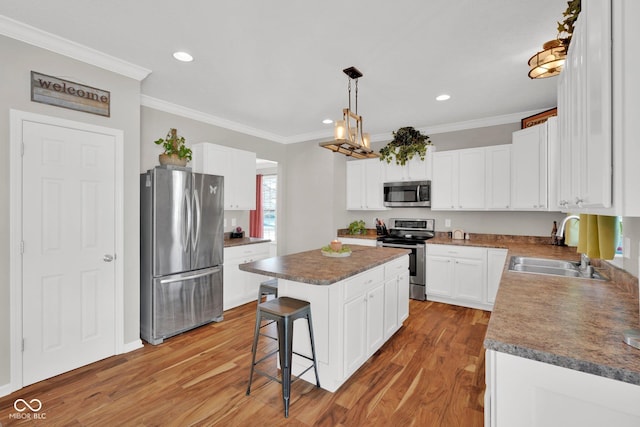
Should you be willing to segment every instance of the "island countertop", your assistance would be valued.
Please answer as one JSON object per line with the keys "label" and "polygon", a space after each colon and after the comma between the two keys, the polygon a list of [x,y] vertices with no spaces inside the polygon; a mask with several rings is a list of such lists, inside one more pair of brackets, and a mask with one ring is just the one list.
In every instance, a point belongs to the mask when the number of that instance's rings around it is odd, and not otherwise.
{"label": "island countertop", "polygon": [[325,257],[319,249],[265,259],[239,265],[240,270],[293,281],[317,285],[330,285],[380,265],[409,254],[409,250],[405,249],[361,246],[357,245],[349,245],[352,251],[351,255],[347,257]]}

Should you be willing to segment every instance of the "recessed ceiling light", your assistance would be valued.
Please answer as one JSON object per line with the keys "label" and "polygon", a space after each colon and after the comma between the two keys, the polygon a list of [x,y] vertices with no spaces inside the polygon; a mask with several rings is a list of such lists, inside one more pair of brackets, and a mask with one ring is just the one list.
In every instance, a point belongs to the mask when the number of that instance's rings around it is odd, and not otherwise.
{"label": "recessed ceiling light", "polygon": [[449,99],[450,99],[450,95],[446,94],[442,94],[436,97],[437,102],[438,101],[445,101]]}
{"label": "recessed ceiling light", "polygon": [[333,121],[332,119],[324,119],[322,122],[322,123],[326,124],[330,124],[334,122]]}
{"label": "recessed ceiling light", "polygon": [[178,60],[184,62],[189,62],[193,61],[193,57],[188,53],[180,51],[173,53],[173,57]]}

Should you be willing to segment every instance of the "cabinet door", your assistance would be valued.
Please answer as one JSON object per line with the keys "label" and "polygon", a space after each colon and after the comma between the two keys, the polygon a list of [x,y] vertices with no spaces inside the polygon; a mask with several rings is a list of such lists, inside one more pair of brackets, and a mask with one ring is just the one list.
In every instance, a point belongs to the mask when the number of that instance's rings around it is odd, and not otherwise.
{"label": "cabinet door", "polygon": [[[228,175],[230,181],[229,186],[232,193],[229,197],[233,204],[228,209],[237,210],[253,210],[256,206],[256,157],[255,153],[241,150],[232,150],[231,155],[232,163],[230,163],[232,169]],[[227,194],[226,187],[227,176],[225,176],[225,198]]]}
{"label": "cabinet door", "polygon": [[459,150],[458,181],[458,209],[484,209],[485,205],[485,153],[483,148],[477,149]]}
{"label": "cabinet door", "polygon": [[512,173],[511,204],[513,209],[532,210],[546,209],[547,187],[546,156],[546,125],[542,124],[514,132],[512,143]]}
{"label": "cabinet door", "polygon": [[364,167],[363,181],[364,191],[365,207],[368,209],[385,209],[383,201],[383,182],[382,177],[383,173],[382,166],[382,162],[378,159],[370,159],[368,160],[362,160]]}
{"label": "cabinet door", "polygon": [[458,160],[456,152],[437,152],[434,154],[433,169],[433,178],[431,190],[432,196],[432,209],[440,209],[445,210],[454,209],[458,204],[458,184],[457,180],[458,174]]}
{"label": "cabinet door", "polygon": [[363,201],[365,196],[363,184],[364,182],[364,165],[363,161],[350,161],[346,163],[346,199],[347,209],[354,210],[358,210],[363,209],[364,205]]}
{"label": "cabinet door", "polygon": [[384,310],[385,308],[385,287],[383,282],[381,282],[375,287],[367,292],[367,355],[371,354],[381,347],[382,343],[384,342],[385,324]]}
{"label": "cabinet door", "polygon": [[432,295],[451,297],[453,294],[452,269],[453,268],[452,259],[449,257],[430,255],[426,255],[426,277],[426,288],[427,296]]}
{"label": "cabinet door", "polygon": [[398,276],[398,327],[408,318],[409,314],[409,304],[410,284],[409,273],[405,272]]}
{"label": "cabinet door", "polygon": [[227,310],[239,306],[247,301],[244,301],[246,289],[245,288],[245,272],[241,271],[238,267],[241,262],[232,260],[225,260],[223,268],[223,310]]}
{"label": "cabinet door", "polygon": [[509,209],[510,205],[511,159],[511,144],[489,147],[485,148],[486,180],[486,207],[489,209]]}
{"label": "cabinet door", "polygon": [[468,259],[459,258],[454,260],[454,281],[455,297],[474,302],[483,302],[485,283],[484,260]]}
{"label": "cabinet door", "polygon": [[398,322],[399,320],[398,312],[399,304],[399,284],[397,276],[387,280],[384,285],[384,338],[385,340],[395,333],[399,326]]}
{"label": "cabinet door", "polygon": [[344,367],[345,371],[344,376],[347,377],[357,370],[367,358],[367,347],[366,343],[367,331],[367,323],[366,302],[365,295],[361,295],[350,301],[344,304]]}

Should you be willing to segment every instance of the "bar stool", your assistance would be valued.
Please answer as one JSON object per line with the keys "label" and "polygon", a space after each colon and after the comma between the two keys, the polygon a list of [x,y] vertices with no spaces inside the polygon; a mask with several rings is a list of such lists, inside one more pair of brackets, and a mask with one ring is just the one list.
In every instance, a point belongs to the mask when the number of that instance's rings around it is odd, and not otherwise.
{"label": "bar stool", "polygon": [[[258,305],[252,353],[252,361],[249,382],[246,394],[249,396],[254,372],[269,378],[282,384],[282,389],[285,417],[288,417],[290,396],[292,355],[295,354],[313,362],[312,366],[307,367],[294,381],[312,368],[314,368],[317,387],[320,387],[317,365],[310,306],[309,302],[287,297],[279,297]],[[258,340],[260,334],[260,327],[262,319],[276,321],[278,332],[278,350],[272,351],[256,362],[256,352]],[[312,357],[292,351],[294,320],[306,317],[308,324],[310,341],[311,345]],[[281,380],[255,368],[259,363],[278,352],[281,370]]]}
{"label": "bar stool", "polygon": [[[270,295],[277,297],[278,285],[278,278],[274,278],[260,283],[259,287],[257,303],[256,316],[257,317],[259,309],[259,306],[262,302],[262,297]],[[263,328],[275,322],[274,321],[270,321],[261,326],[260,324],[260,328]],[[261,335],[271,339],[277,340],[277,338],[266,334],[261,334]],[[255,352],[255,347],[252,347],[252,352]]]}

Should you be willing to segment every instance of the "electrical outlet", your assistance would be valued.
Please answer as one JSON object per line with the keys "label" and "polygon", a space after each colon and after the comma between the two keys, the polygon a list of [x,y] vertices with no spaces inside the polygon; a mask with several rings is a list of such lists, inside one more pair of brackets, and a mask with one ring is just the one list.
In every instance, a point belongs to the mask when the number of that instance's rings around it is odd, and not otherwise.
{"label": "electrical outlet", "polygon": [[445,219],[445,227],[451,227],[451,220],[449,219]]}
{"label": "electrical outlet", "polygon": [[231,221],[231,226],[234,227],[238,224],[237,223],[236,218],[232,218]]}

